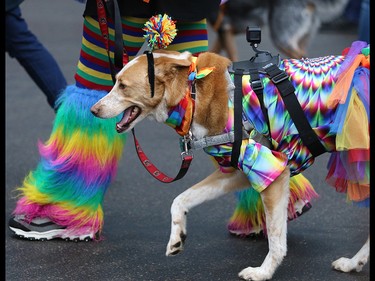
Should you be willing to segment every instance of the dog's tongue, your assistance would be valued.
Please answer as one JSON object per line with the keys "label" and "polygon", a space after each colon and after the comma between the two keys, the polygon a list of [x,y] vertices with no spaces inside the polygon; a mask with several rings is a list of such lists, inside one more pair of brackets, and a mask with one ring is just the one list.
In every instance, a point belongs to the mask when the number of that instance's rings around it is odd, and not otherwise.
{"label": "dog's tongue", "polygon": [[131,106],[125,110],[122,118],[116,125],[116,131],[120,133],[126,130],[129,125],[135,118],[136,117],[139,110],[139,108],[135,106]]}

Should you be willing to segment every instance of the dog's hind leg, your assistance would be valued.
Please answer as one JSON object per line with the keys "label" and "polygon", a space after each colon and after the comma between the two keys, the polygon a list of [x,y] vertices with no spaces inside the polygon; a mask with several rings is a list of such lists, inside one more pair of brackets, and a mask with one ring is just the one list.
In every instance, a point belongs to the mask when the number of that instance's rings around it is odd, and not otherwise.
{"label": "dog's hind leg", "polygon": [[340,271],[345,272],[355,271],[360,272],[365,264],[367,263],[369,257],[370,251],[370,237],[368,237],[367,241],[357,253],[356,255],[349,259],[349,258],[342,257],[332,263],[332,267],[336,270]]}
{"label": "dog's hind leg", "polygon": [[214,173],[185,191],[175,198],[171,207],[171,232],[165,255],[170,256],[175,255],[183,250],[183,246],[186,236],[186,216],[189,210],[203,202],[215,199],[229,192],[249,187],[249,183],[245,174],[237,170],[231,173],[223,173],[218,169]]}
{"label": "dog's hind leg", "polygon": [[282,261],[287,252],[287,209],[289,197],[289,184],[290,172],[288,166],[279,177],[269,186],[265,190],[260,193],[263,201],[266,218],[267,232],[268,237],[269,251],[265,259],[260,267],[248,267],[242,270],[239,274],[240,277],[246,280],[266,280],[271,279],[274,273]]}

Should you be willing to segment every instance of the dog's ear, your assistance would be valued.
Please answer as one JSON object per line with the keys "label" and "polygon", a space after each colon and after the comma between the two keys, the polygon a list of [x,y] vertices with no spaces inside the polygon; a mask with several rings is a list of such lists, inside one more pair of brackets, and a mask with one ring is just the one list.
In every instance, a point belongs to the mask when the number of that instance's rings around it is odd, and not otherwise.
{"label": "dog's ear", "polygon": [[190,52],[186,51],[182,53],[176,52],[174,51],[158,50],[153,53],[155,54],[154,55],[155,65],[159,73],[168,73],[172,71],[173,72],[175,67],[176,68],[181,67],[186,67],[190,66],[192,59],[192,55]]}
{"label": "dog's ear", "polygon": [[187,84],[187,77],[189,68],[191,64],[192,58],[191,53],[186,51],[182,53],[171,51],[161,50],[154,54],[155,66],[155,75],[158,81],[165,85],[165,90],[164,97],[166,100],[168,106],[173,106],[178,103],[185,93],[186,88]]}

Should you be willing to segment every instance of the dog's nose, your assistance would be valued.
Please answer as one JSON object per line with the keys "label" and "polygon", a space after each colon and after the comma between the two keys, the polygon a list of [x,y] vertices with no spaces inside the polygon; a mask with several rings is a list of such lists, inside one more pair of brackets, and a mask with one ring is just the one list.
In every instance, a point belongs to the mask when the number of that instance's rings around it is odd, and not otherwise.
{"label": "dog's nose", "polygon": [[99,107],[95,105],[93,106],[92,106],[90,110],[93,115],[97,116],[98,115],[100,111],[100,107]]}

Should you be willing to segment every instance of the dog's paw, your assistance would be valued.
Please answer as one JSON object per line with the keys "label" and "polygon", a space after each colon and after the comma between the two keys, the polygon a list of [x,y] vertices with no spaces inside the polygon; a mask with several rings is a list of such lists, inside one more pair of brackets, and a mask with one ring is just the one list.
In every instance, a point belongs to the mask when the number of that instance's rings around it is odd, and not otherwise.
{"label": "dog's paw", "polygon": [[356,270],[354,271],[360,272],[365,264],[366,264],[367,260],[360,261],[356,261],[352,259],[342,257],[332,263],[333,270],[334,269],[343,272],[350,272]]}
{"label": "dog's paw", "polygon": [[172,236],[170,240],[168,243],[166,251],[166,256],[173,256],[181,252],[182,252],[184,243],[186,239],[186,234],[182,232],[181,231],[179,237],[176,238],[178,239],[173,239]]}
{"label": "dog's paw", "polygon": [[271,275],[264,271],[265,270],[259,267],[247,267],[240,272],[238,276],[243,279],[246,280],[259,281],[268,280],[272,278],[272,275]]}

